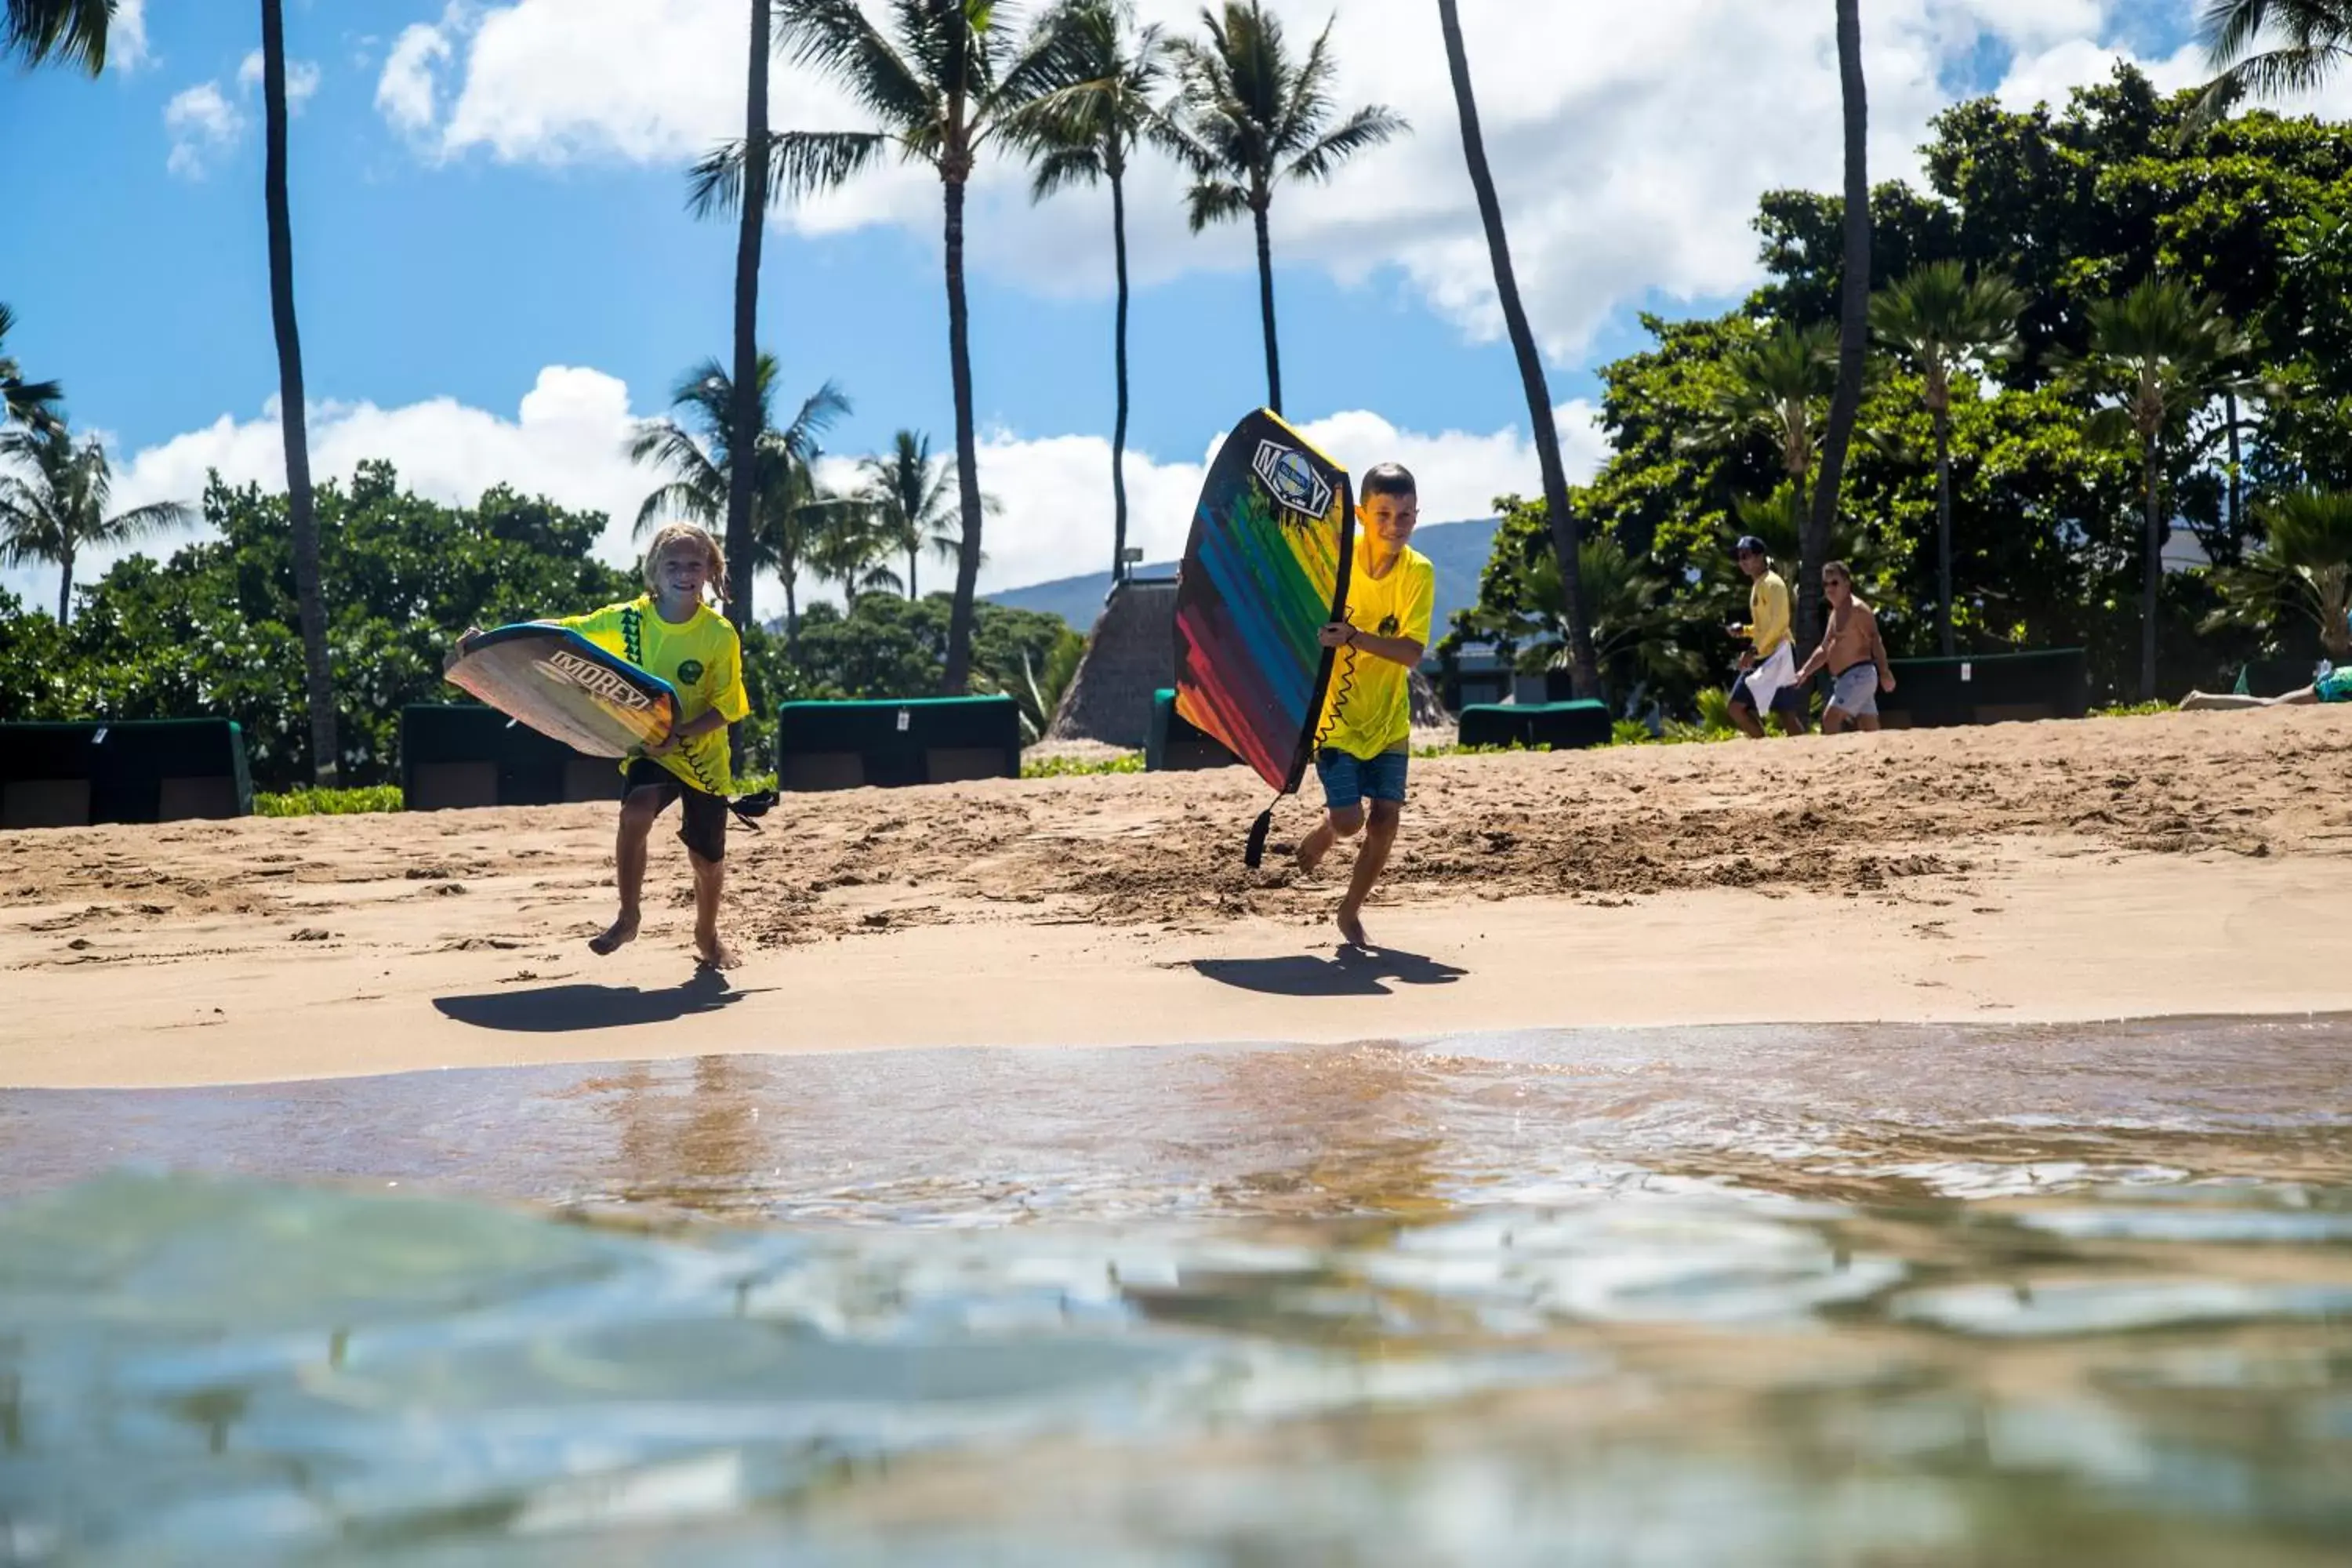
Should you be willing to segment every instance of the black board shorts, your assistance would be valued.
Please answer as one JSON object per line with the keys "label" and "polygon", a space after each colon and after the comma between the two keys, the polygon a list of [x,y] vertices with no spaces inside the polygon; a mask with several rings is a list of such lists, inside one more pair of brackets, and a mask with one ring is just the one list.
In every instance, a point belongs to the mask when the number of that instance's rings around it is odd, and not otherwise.
{"label": "black board shorts", "polygon": [[722,798],[687,786],[677,776],[656,762],[640,757],[630,763],[624,779],[627,794],[634,795],[643,789],[661,792],[657,813],[682,799],[683,810],[679,837],[691,854],[708,862],[718,863],[724,860],[730,807]]}

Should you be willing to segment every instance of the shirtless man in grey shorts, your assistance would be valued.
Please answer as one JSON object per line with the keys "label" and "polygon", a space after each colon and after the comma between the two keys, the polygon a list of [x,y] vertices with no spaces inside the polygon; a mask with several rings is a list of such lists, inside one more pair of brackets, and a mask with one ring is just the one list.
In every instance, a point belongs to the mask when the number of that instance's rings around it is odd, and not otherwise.
{"label": "shirtless man in grey shorts", "polygon": [[1825,667],[1832,675],[1832,691],[1823,717],[1822,732],[1826,735],[1841,732],[1850,725],[1868,732],[1881,729],[1876,700],[1880,692],[1891,692],[1896,688],[1872,608],[1853,594],[1850,570],[1843,562],[1831,561],[1822,567],[1822,582],[1830,606],[1824,636],[1818,647],[1798,672],[1795,683],[1800,689]]}

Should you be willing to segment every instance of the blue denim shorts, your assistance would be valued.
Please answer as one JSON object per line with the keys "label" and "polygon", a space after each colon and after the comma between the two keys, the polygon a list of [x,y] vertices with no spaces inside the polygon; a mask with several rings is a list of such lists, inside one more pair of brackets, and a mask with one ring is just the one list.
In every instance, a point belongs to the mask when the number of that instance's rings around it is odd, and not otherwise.
{"label": "blue denim shorts", "polygon": [[1325,747],[1317,753],[1317,769],[1329,809],[1336,811],[1352,810],[1366,799],[1401,804],[1405,802],[1409,753],[1402,750],[1383,752],[1371,759],[1361,759],[1337,748]]}

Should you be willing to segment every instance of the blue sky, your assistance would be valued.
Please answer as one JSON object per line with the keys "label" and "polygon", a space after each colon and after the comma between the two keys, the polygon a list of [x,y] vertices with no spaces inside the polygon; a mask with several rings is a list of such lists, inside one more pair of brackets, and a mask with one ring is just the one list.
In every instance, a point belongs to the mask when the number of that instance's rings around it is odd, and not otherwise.
{"label": "blue sky", "polygon": [[[309,392],[329,473],[373,438],[423,485],[460,500],[498,479],[620,511],[645,488],[611,449],[693,361],[728,352],[733,232],[685,212],[683,163],[738,115],[737,0],[289,0],[289,54],[317,80],[292,125],[297,279]],[[9,76],[0,98],[12,230],[0,292],[19,319],[8,349],[31,373],[65,381],[75,423],[109,433],[125,500],[193,491],[206,466],[274,479],[265,408],[276,387],[260,196],[259,100],[239,75],[258,40],[252,6],[146,0],[123,63],[97,82],[55,71]],[[1491,68],[1490,135],[1571,449],[1586,469],[1602,452],[1576,403],[1595,394],[1591,367],[1641,341],[1633,312],[1716,310],[1755,280],[1747,216],[1766,184],[1834,179],[1835,81],[1824,20],[1727,0],[1657,0],[1648,19],[1585,37],[1590,21],[1477,0],[1465,6],[1475,66]],[[1275,212],[1286,405],[1356,464],[1400,453],[1424,464],[1433,515],[1465,515],[1532,479],[1521,391],[1494,315],[1444,79],[1409,0],[1349,0],[1336,31],[1349,101],[1382,98],[1415,120],[1412,142],[1365,158],[1331,188],[1286,194]],[[1107,199],[1083,192],[1033,210],[1008,170],[974,192],[973,339],[986,482],[1008,502],[991,574],[1006,583],[1103,564],[1110,403]],[[761,310],[793,395],[832,377],[857,405],[830,444],[844,455],[879,447],[902,425],[951,446],[935,181],[909,171],[770,227]],[[1138,190],[1133,445],[1144,542],[1164,548],[1209,442],[1264,392],[1255,287],[1244,230],[1192,240],[1174,214],[1174,174],[1157,171]],[[1882,174],[1904,174],[1928,113],[1970,91],[2031,92],[2103,75],[2118,49],[2179,76],[2191,0],[1911,0],[1874,8],[1874,157]],[[824,86],[782,71],[777,115],[785,123],[856,123]],[[1329,13],[1327,4],[1278,5],[1302,31]]]}

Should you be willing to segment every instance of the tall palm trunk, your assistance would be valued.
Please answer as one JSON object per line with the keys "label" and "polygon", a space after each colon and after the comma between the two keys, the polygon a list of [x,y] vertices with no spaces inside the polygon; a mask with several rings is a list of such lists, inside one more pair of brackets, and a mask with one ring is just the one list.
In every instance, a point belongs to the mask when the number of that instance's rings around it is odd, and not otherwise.
{"label": "tall palm trunk", "polygon": [[1948,411],[1939,410],[1934,414],[1937,452],[1939,583],[1937,625],[1940,651],[1946,658],[1956,657],[1956,645],[1953,620],[1954,586]]}
{"label": "tall palm trunk", "polygon": [[787,651],[796,651],[799,625],[796,600],[796,573],[788,563],[780,574],[784,595],[785,608],[785,634]]}
{"label": "tall palm trunk", "polygon": [[2161,568],[2162,522],[2159,485],[2158,442],[2153,432],[2144,437],[2144,464],[2146,507],[2144,552],[2145,577],[2142,596],[2143,623],[2141,668],[2141,700],[2157,700],[2158,611]]}
{"label": "tall palm trunk", "polygon": [[979,488],[963,255],[965,184],[961,177],[951,176],[945,181],[945,258],[961,531],[951,611],[944,686],[949,695],[963,695],[969,685],[976,581],[982,556],[982,500]]}
{"label": "tall palm trunk", "polygon": [[1278,416],[1282,414],[1282,397],[1271,252],[1268,204],[1262,199],[1253,202],[1260,286],[1262,323],[1268,386],[1268,409]]}
{"label": "tall palm trunk", "polygon": [[1126,237],[1122,166],[1114,159],[1108,170],[1113,206],[1115,262],[1117,283],[1115,363],[1116,406],[1113,448],[1114,528],[1115,537],[1113,583],[1123,582],[1127,574],[1126,552],[1129,515],[1124,473],[1124,454],[1129,420],[1129,394],[1128,341],[1129,308],[1129,282]]}
{"label": "tall palm trunk", "polygon": [[919,595],[917,581],[917,568],[919,552],[919,547],[910,547],[908,552],[907,596],[910,603],[919,600]]}
{"label": "tall palm trunk", "polygon": [[1820,577],[1837,510],[1848,447],[1861,403],[1867,342],[1872,254],[1872,223],[1867,167],[1867,102],[1861,40],[1859,0],[1835,0],[1844,127],[1844,247],[1839,373],[1821,452],[1818,487],[1802,531],[1799,607],[1801,644],[1811,648],[1822,629],[1822,592]]}
{"label": "tall palm trunk", "polygon": [[769,176],[768,94],[771,17],[770,0],[750,0],[751,27],[746,106],[744,189],[740,205],[734,294],[732,405],[730,433],[730,468],[724,548],[741,573],[740,582],[730,582],[727,604],[729,617],[740,631],[754,616],[753,522],[761,412],[758,382],[757,304]]}
{"label": "tall palm trunk", "polygon": [[2228,516],[2230,538],[2233,548],[2240,544],[2242,515],[2242,460],[2238,395],[2234,387],[2224,391],[2227,440],[2230,468],[2228,481]]}
{"label": "tall palm trunk", "polygon": [[67,624],[69,610],[70,592],[76,553],[69,548],[62,552],[60,558],[61,575],[58,618],[60,627]]}
{"label": "tall palm trunk", "polygon": [[1597,660],[1580,580],[1579,525],[1571,508],[1547,379],[1517,286],[1505,226],[1484,143],[1455,0],[1437,0],[1461,127],[1465,153],[1485,228],[1496,288],[1528,405],[1570,632],[1572,684],[1578,698],[1598,698],[1601,689]]}
{"label": "tall palm trunk", "polygon": [[328,650],[319,538],[308,458],[304,383],[294,298],[288,185],[287,110],[281,0],[262,0],[266,154],[266,197],[271,303],[279,367],[281,421],[289,490],[289,509],[315,784],[324,789],[339,783],[339,748]]}

